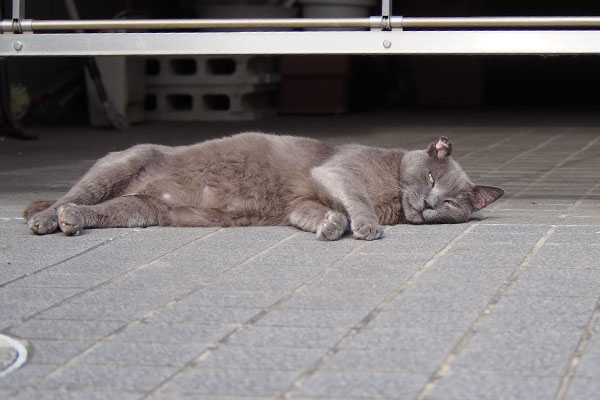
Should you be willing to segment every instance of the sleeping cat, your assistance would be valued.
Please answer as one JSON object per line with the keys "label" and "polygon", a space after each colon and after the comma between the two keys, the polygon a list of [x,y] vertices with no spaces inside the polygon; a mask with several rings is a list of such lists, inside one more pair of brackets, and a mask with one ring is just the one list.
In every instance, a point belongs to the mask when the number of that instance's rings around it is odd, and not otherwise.
{"label": "sleeping cat", "polygon": [[446,137],[433,141],[426,150],[385,149],[354,145],[333,146],[314,139],[253,133],[242,134],[186,146],[137,145],[124,151],[111,153],[99,160],[66,195],[57,200],[38,200],[30,204],[23,212],[31,232],[41,235],[61,230],[67,235],[77,235],[85,228],[172,226],[228,227],[233,226],[290,225],[316,233],[318,240],[337,240],[350,229],[356,239],[373,240],[382,236],[383,226],[404,223],[457,223],[467,221],[473,212],[482,209],[503,195],[503,189],[490,186],[474,185],[451,155],[452,145]]}

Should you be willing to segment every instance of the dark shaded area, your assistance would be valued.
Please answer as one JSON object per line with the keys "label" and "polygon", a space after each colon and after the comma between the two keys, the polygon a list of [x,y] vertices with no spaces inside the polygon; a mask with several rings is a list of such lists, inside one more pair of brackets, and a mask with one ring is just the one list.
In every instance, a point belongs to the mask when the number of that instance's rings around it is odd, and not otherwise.
{"label": "dark shaded area", "polygon": [[[436,106],[596,108],[600,106],[600,81],[597,76],[600,65],[600,56],[491,56],[484,57],[410,56],[353,56],[350,71],[345,78],[349,82],[330,86],[340,88],[348,98],[344,112],[364,112],[373,110]],[[87,123],[87,101],[83,63],[80,58],[57,58],[7,59],[8,71],[12,84],[25,84],[33,101],[26,121],[37,123]],[[501,1],[439,0],[413,0],[394,2],[394,14],[410,16],[515,16],[600,15],[600,1],[539,1],[525,2],[514,0]],[[108,0],[101,2],[77,1],[82,18],[111,18],[126,10],[126,14],[156,18],[193,17],[195,3],[211,3],[210,1]],[[26,17],[34,19],[68,19],[63,0],[47,0],[42,2],[27,1]],[[230,73],[232,66],[219,59],[207,66],[222,74]],[[185,61],[169,67],[192,74],[195,70],[195,63]],[[220,99],[207,99],[207,103],[220,109],[228,106]],[[148,74],[156,74],[157,65],[146,64]],[[5,14],[10,8],[10,2],[4,0]],[[187,102],[175,102],[177,106],[186,107]],[[380,11],[373,10],[373,16]]]}

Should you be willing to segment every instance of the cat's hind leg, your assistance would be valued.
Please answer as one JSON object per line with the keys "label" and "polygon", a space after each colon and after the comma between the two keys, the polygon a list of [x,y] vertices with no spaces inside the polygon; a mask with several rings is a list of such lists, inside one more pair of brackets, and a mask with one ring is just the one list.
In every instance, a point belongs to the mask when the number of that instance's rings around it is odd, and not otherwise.
{"label": "cat's hind leg", "polygon": [[111,153],[97,161],[93,167],[62,197],[48,205],[44,200],[33,201],[25,210],[24,214],[31,232],[40,235],[52,233],[59,229],[59,223],[57,217],[57,209],[66,204],[89,205],[97,204],[122,195],[136,177],[152,166],[161,163],[165,155],[162,147],[154,145],[137,145],[123,151]]}
{"label": "cat's hind leg", "polygon": [[66,235],[71,236],[79,235],[84,228],[106,228],[129,227],[145,227],[159,224],[159,209],[153,201],[133,196],[121,196],[96,205],[79,205],[71,203],[59,206],[56,212],[58,224],[58,226]]}
{"label": "cat's hind leg", "polygon": [[349,224],[347,217],[341,213],[333,210],[318,202],[310,200],[306,200],[297,204],[289,215],[289,221],[292,225],[309,232],[315,232],[319,240],[338,240],[348,229]]}

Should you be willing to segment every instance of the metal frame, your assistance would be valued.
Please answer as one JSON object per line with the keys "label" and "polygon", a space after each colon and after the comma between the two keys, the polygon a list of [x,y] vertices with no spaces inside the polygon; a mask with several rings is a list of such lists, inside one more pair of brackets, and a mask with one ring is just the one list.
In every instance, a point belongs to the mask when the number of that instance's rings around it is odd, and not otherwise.
{"label": "metal frame", "polygon": [[[570,54],[600,54],[600,17],[482,17],[460,18],[421,18],[392,16],[392,0],[382,0],[382,15],[374,17],[335,19],[226,19],[132,20],[28,20],[24,18],[24,0],[13,0],[13,18],[0,21],[0,56],[75,56],[185,54],[371,54],[538,54],[547,55]],[[330,28],[333,30],[305,31],[289,31],[301,28]],[[123,30],[131,32],[97,32],[104,30]],[[194,32],[172,32],[180,30],[197,30]],[[261,28],[273,31],[252,31]],[[338,28],[354,30],[334,31]],[[232,29],[244,31],[223,32]]]}

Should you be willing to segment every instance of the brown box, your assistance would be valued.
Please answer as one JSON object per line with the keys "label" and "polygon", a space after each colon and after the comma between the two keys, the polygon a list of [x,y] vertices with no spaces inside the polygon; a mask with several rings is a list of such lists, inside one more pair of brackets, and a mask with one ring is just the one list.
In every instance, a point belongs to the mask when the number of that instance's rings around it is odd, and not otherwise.
{"label": "brown box", "polygon": [[279,110],[281,114],[322,114],[343,113],[348,111],[349,99],[349,83],[351,60],[350,56],[327,56],[282,56],[281,72],[282,76]]}

